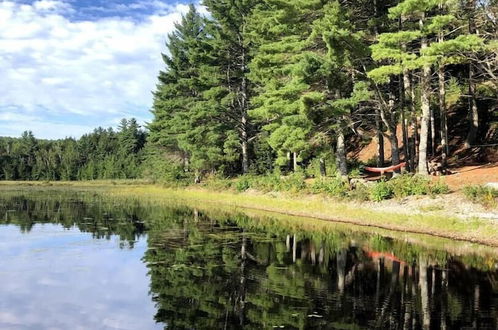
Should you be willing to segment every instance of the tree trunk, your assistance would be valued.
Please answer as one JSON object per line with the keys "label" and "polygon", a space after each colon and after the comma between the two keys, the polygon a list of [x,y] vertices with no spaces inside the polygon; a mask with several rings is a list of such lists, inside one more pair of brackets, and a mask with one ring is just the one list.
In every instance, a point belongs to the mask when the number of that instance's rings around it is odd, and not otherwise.
{"label": "tree trunk", "polygon": [[479,116],[476,99],[475,92],[476,88],[473,76],[474,76],[474,69],[472,63],[469,66],[469,98],[470,96],[469,102],[470,122],[469,131],[466,139],[465,146],[466,148],[470,148],[474,144],[475,144],[479,127]]}
{"label": "tree trunk", "polygon": [[336,154],[336,160],[337,168],[339,172],[342,177],[347,177],[348,173],[347,162],[346,155],[345,140],[344,132],[342,127],[339,127],[337,130]]}
{"label": "tree trunk", "polygon": [[[416,117],[415,109],[414,100],[412,93],[412,87],[410,75],[408,71],[404,69],[403,74],[404,100],[410,111],[412,120]],[[415,157],[416,159],[415,145],[417,130],[412,125],[412,131],[411,136],[407,138],[408,148],[408,158],[406,161],[408,162],[410,171],[415,171]],[[408,127],[405,129],[408,130]]]}
{"label": "tree trunk", "polygon": [[293,152],[293,171],[296,172],[298,171],[298,167],[297,154],[296,152]]}
{"label": "tree trunk", "polygon": [[242,170],[243,174],[248,173],[249,169],[248,141],[248,127],[247,104],[247,82],[245,76],[242,83],[242,100],[241,105],[242,109],[241,110],[242,114],[241,119],[241,138],[242,160]]}
{"label": "tree trunk", "polygon": [[375,117],[376,128],[377,150],[377,167],[383,167],[385,162],[384,140],[384,137],[382,131],[382,124],[380,116],[380,112],[377,108],[376,110]]}
{"label": "tree trunk", "polygon": [[[431,73],[431,69],[429,65],[424,65],[422,72],[421,81],[421,104],[422,114],[421,121],[420,140],[419,149],[418,172],[422,174],[428,175],[427,157],[428,137],[430,114],[430,96],[431,90],[430,85]],[[421,45],[421,49],[424,49],[428,47],[427,38],[423,36]],[[424,23],[423,18],[420,21],[420,27],[422,31]]]}
{"label": "tree trunk", "polygon": [[[381,118],[387,129],[387,136],[391,144],[391,162],[393,166],[399,164],[399,142],[397,138],[397,134],[396,129],[397,128],[395,115],[394,114],[394,96],[391,92],[389,96],[389,101],[388,110],[383,108],[380,109]],[[390,116],[385,112],[389,111],[389,115]]]}
{"label": "tree trunk", "polygon": [[403,145],[404,161],[408,162],[410,158],[409,146],[408,139],[407,124],[405,112],[405,105],[403,93],[401,93],[403,101],[401,105],[401,117],[402,127]]}
{"label": "tree trunk", "polygon": [[[389,102],[391,111],[390,112],[390,119],[389,134],[389,138],[391,145],[391,161],[392,165],[398,165],[400,162],[400,158],[399,143],[397,135],[397,123],[394,110],[395,104],[394,94],[391,93]],[[396,172],[400,172],[397,169]]]}
{"label": "tree trunk", "polygon": [[[445,74],[445,69],[444,65],[440,62],[438,69],[439,96],[440,118],[440,126],[441,152],[441,163],[444,170],[447,166],[447,160],[449,152],[448,141],[447,113],[446,104],[446,97]],[[444,41],[444,34],[442,30],[438,34],[438,42],[441,43]],[[439,5],[439,9],[443,15],[443,5],[441,2]]]}
{"label": "tree trunk", "polygon": [[[382,126],[381,115],[379,109],[376,109],[375,112],[376,135],[377,137],[377,167],[383,167],[385,162],[384,138],[382,131],[383,131]],[[373,0],[373,4],[374,16],[376,20],[378,17],[378,0]],[[377,39],[378,33],[377,20],[374,26],[374,34]]]}
{"label": "tree trunk", "polygon": [[[242,142],[241,140],[242,158],[242,172],[243,174],[247,174],[249,170],[249,166],[248,147],[248,141],[247,130],[244,128],[242,130],[241,136]],[[247,126],[247,119],[245,114],[243,117],[242,115],[242,123],[243,127]]]}
{"label": "tree trunk", "polygon": [[[472,62],[469,65],[469,120],[470,118],[469,125],[470,123],[468,134],[466,138],[465,145],[466,148],[470,148],[476,142],[479,126],[479,116],[476,99],[476,87],[474,79],[474,67]],[[474,16],[473,18],[475,7],[475,0],[468,0],[468,8],[469,20],[468,24],[469,28],[469,34],[474,34],[476,29],[475,27]]]}
{"label": "tree trunk", "polygon": [[[248,61],[247,56],[247,52],[245,47],[244,40],[239,39],[239,46],[241,49],[241,67],[242,77],[240,89],[240,105],[241,123],[240,121],[241,129],[241,137],[242,159],[242,170],[243,174],[248,173],[249,169],[248,141],[248,132],[249,128],[248,115],[248,81],[246,76],[247,74],[247,63]],[[246,18],[241,18],[244,20]]]}
{"label": "tree trunk", "polygon": [[447,168],[447,158],[449,153],[448,142],[447,124],[446,103],[445,73],[444,67],[441,63],[438,71],[439,91],[439,95],[440,117],[440,127],[441,149],[442,147],[441,156],[441,163],[443,168]]}
{"label": "tree trunk", "polygon": [[326,177],[327,174],[325,160],[322,158],[319,159],[320,170],[320,174],[322,177]]}
{"label": "tree trunk", "polygon": [[430,107],[430,137],[431,135],[430,144],[431,148],[430,149],[430,153],[431,157],[434,157],[435,156],[436,146],[436,139],[435,116],[435,112],[433,107]]}

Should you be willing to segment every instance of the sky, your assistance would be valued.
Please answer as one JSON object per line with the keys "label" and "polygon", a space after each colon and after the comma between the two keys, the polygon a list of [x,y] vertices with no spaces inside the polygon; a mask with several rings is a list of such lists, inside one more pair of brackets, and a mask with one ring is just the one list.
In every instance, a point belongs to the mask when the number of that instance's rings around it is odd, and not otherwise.
{"label": "sky", "polygon": [[23,131],[31,129],[37,138],[54,139],[69,137],[79,137],[97,127],[116,127],[120,119],[134,117],[143,123],[151,120],[150,108],[159,70],[164,69],[161,53],[166,51],[167,34],[173,31],[175,24],[188,9],[188,0],[35,0],[0,0],[0,136],[20,136]]}

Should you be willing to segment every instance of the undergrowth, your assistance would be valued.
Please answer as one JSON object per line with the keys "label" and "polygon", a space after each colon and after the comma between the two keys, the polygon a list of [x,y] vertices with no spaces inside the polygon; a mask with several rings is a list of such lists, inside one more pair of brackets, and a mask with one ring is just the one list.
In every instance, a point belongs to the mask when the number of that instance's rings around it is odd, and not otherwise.
{"label": "undergrowth", "polygon": [[399,176],[388,181],[383,180],[375,183],[371,182],[362,182],[355,181],[355,184],[351,184],[340,177],[330,177],[314,179],[307,183],[305,173],[297,173],[287,176],[282,176],[274,174],[264,176],[246,175],[233,179],[228,179],[212,178],[202,184],[206,187],[218,191],[233,190],[240,192],[251,190],[263,192],[285,192],[311,194],[320,194],[336,198],[363,201],[380,201],[395,198],[404,198],[408,196],[421,195],[434,195],[445,194],[449,192],[448,186],[441,181],[433,182],[428,178],[415,175],[405,175]]}
{"label": "undergrowth", "polygon": [[464,194],[470,201],[481,204],[489,208],[494,208],[498,206],[498,190],[493,188],[480,185],[470,185],[464,187],[463,192]]}

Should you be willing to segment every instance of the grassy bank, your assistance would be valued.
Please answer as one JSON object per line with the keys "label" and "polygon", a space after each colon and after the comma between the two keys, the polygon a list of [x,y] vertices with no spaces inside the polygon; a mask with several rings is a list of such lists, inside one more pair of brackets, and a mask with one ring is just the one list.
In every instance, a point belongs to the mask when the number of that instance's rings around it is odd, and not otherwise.
{"label": "grassy bank", "polygon": [[[446,208],[428,207],[418,212],[407,212],[407,204],[420,202],[420,199],[405,201],[405,205],[398,203],[397,208],[390,204],[343,201],[319,195],[300,195],[284,193],[261,193],[248,191],[241,193],[232,191],[224,192],[211,190],[204,188],[168,188],[139,181],[93,181],[86,182],[37,183],[25,182],[20,183],[4,182],[0,185],[1,189],[27,189],[31,187],[38,187],[43,190],[51,187],[98,191],[107,195],[116,197],[137,198],[144,201],[155,202],[178,201],[193,207],[220,207],[232,210],[247,210],[268,212],[292,216],[305,217],[310,219],[352,224],[371,228],[432,235],[440,237],[484,244],[498,247],[498,222],[488,219],[482,219],[478,217],[469,217],[463,218],[451,213],[453,204]],[[424,197],[423,201],[428,201],[437,205],[443,203],[446,196],[441,196],[439,201],[432,202],[431,197]]]}

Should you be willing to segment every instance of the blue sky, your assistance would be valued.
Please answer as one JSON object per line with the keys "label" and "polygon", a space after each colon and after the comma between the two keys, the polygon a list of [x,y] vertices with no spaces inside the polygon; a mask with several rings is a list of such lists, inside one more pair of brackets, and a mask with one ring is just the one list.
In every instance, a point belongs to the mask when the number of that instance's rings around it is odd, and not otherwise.
{"label": "blue sky", "polygon": [[174,25],[188,9],[188,1],[160,0],[42,0],[32,1],[22,0],[14,1],[0,1],[0,136],[18,136],[25,130],[32,130],[38,138],[62,138],[68,136],[78,137],[98,126],[116,126],[122,117],[135,117],[142,123],[150,120],[151,92],[155,88],[157,73],[163,66],[160,54],[165,51],[166,35],[174,29]]}

